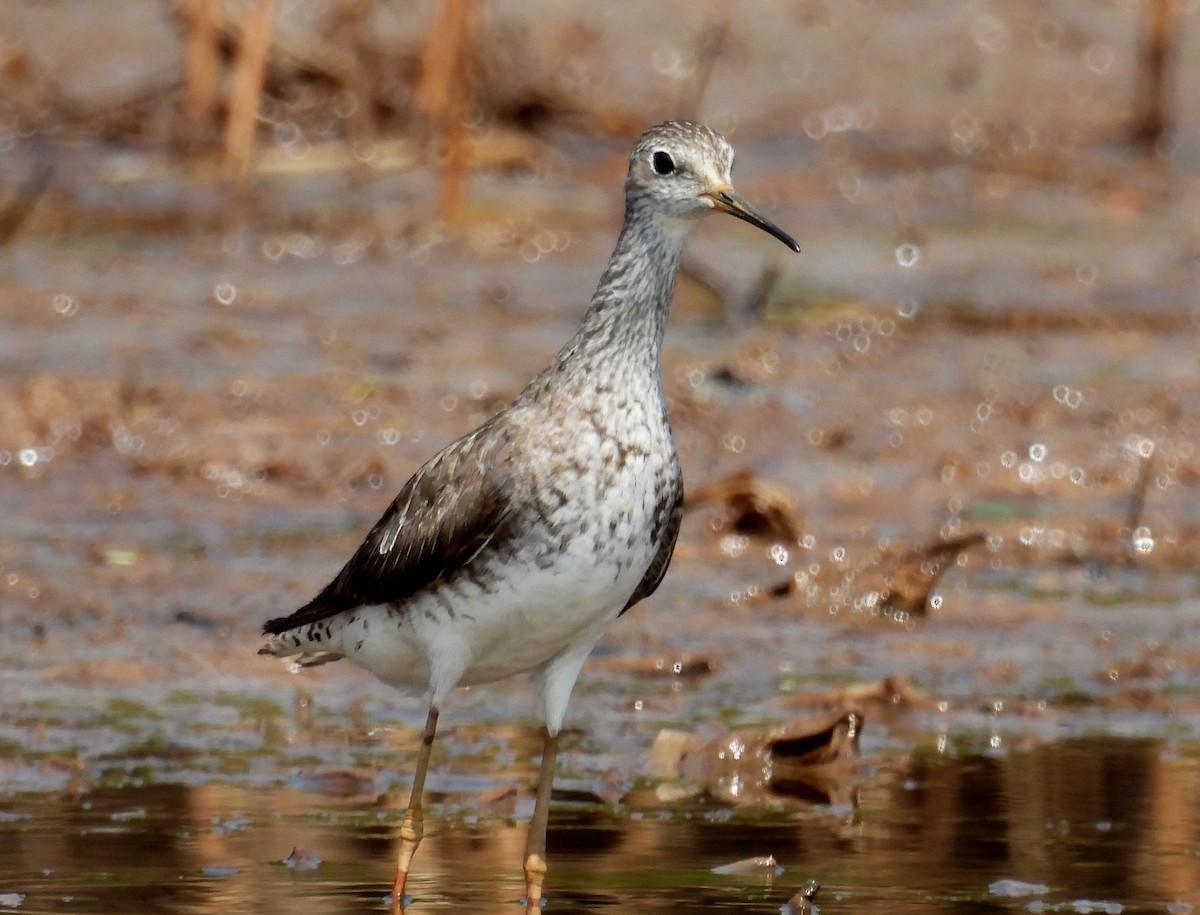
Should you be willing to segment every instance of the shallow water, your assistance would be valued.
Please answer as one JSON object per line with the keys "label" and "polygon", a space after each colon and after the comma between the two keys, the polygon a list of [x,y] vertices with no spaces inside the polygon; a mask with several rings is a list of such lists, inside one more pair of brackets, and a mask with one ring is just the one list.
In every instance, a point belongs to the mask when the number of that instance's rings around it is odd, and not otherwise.
{"label": "shallow water", "polygon": [[[812,805],[781,799],[749,812],[697,801],[647,808],[580,803],[556,804],[549,835],[548,911],[698,911],[775,912],[810,878],[823,885],[817,900],[824,912],[1015,911],[1188,912],[1200,886],[1200,769],[1195,758],[1180,757],[1156,741],[1100,738],[1067,741],[1008,755],[921,755],[880,757],[856,777],[853,806]],[[218,785],[176,785],[89,791],[79,795],[9,797],[0,806],[0,899],[19,893],[22,913],[344,911],[383,910],[399,821],[396,810],[369,797],[337,799],[292,788],[247,789]],[[439,794],[409,887],[417,910],[518,910],[523,825],[475,810],[467,797]],[[773,855],[779,868],[723,875],[714,872],[738,860]],[[297,845],[306,851],[302,862],[286,863]]]}

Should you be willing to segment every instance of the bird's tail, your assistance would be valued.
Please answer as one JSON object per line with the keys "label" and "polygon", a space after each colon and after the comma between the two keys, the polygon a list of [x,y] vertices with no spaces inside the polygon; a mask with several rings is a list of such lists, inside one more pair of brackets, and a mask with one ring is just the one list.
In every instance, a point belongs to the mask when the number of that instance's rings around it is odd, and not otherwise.
{"label": "bird's tail", "polygon": [[279,658],[290,659],[294,667],[313,667],[341,659],[345,656],[340,652],[321,649],[314,650],[313,644],[302,637],[295,631],[287,631],[277,634],[271,635],[258,651],[259,655],[267,655]]}

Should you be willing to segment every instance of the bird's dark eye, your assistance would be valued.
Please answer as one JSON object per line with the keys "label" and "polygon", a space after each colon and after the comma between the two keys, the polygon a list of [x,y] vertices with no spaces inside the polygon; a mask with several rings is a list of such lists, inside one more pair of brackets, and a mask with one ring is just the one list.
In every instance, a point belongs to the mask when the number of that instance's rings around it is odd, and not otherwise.
{"label": "bird's dark eye", "polygon": [[671,156],[667,153],[663,151],[656,151],[652,157],[652,167],[656,174],[663,176],[669,175],[675,171],[676,166]]}

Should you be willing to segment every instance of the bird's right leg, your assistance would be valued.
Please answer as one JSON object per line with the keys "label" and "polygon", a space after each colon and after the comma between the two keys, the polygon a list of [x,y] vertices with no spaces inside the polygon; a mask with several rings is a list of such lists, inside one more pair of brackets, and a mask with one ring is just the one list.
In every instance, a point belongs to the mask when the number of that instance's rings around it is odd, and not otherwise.
{"label": "bird's right leg", "polygon": [[439,713],[437,707],[431,707],[427,717],[407,811],[400,830],[400,845],[392,898],[392,915],[402,911],[405,904],[405,886],[412,859],[423,836],[423,811],[422,804],[424,784],[433,745]]}

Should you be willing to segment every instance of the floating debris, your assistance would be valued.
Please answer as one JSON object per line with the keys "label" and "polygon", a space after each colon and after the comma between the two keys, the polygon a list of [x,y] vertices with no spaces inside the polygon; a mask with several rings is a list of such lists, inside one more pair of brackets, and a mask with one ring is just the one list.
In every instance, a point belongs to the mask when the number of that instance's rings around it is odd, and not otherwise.
{"label": "floating debris", "polygon": [[213,832],[219,835],[229,835],[246,829],[251,825],[252,821],[243,811],[237,811],[231,816],[223,819],[219,817],[213,817]]}
{"label": "floating debris", "polygon": [[718,875],[757,876],[777,876],[783,874],[784,868],[778,864],[773,854],[742,859],[725,865],[712,868],[711,872]]}
{"label": "floating debris", "polygon": [[780,908],[781,915],[815,915],[819,910],[815,904],[815,898],[821,888],[821,884],[814,879],[807,880],[784,906]]}
{"label": "floating debris", "polygon": [[1101,915],[1121,915],[1124,908],[1122,903],[1111,901],[1100,901],[1084,899],[1079,899],[1070,902],[1070,908],[1081,915],[1094,915],[1094,913],[1101,913]]}
{"label": "floating debris", "polygon": [[320,866],[322,859],[311,850],[303,846],[295,846],[291,852],[282,862],[286,867],[296,870],[313,870]]}
{"label": "floating debris", "polygon": [[989,885],[988,890],[991,895],[1012,898],[1028,896],[1042,895],[1049,892],[1049,887],[1045,885],[1023,881],[1011,878],[1004,878],[995,881]]}
{"label": "floating debris", "polygon": [[340,769],[323,771],[302,776],[296,779],[296,786],[308,792],[330,797],[347,798],[374,796],[379,792],[375,773]]}

